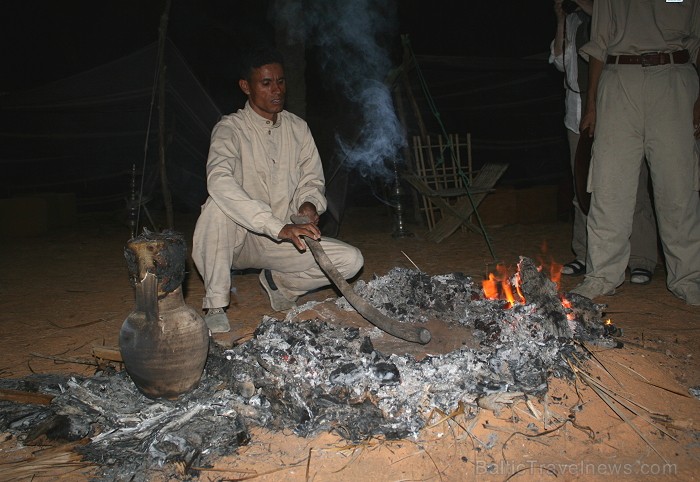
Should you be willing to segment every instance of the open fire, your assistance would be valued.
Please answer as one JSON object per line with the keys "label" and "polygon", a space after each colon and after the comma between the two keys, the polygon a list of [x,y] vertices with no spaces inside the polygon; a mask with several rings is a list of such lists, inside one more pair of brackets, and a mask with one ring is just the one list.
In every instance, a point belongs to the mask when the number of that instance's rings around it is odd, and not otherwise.
{"label": "open fire", "polygon": [[482,285],[485,298],[491,300],[495,300],[502,299],[508,302],[505,308],[512,308],[516,302],[522,304],[526,302],[525,298],[520,289],[519,273],[510,276],[507,268],[505,264],[499,263],[496,267],[496,274],[490,272],[487,279],[482,281]]}
{"label": "open fire", "polygon": [[[436,409],[448,414],[461,405],[478,410],[480,398],[503,392],[542,396],[547,390],[548,377],[572,377],[567,357],[587,358],[582,342],[615,346],[602,319],[602,307],[572,293],[562,300],[555,285],[529,258],[521,258],[514,276],[496,272],[498,300],[487,297],[479,283],[460,273],[430,276],[419,271],[397,268],[368,282],[357,281],[353,289],[384,314],[405,323],[443,323],[451,333],[468,333],[470,341],[448,353],[433,353],[419,359],[396,345],[390,352],[380,347],[389,335],[367,324],[360,329],[342,322],[343,310],[354,311],[344,298],[318,303],[311,302],[290,312],[285,320],[264,318],[251,340],[225,350],[212,344],[200,387],[175,401],[146,399],[136,388],[124,371],[85,377],[37,376],[20,380],[0,379],[0,388],[38,391],[53,396],[52,404],[44,407],[15,407],[9,402],[1,402],[0,429],[14,432],[26,439],[40,435],[88,441],[78,449],[86,459],[100,463],[104,480],[114,480],[117,473],[143,474],[172,462],[203,466],[249,440],[247,428],[254,425],[276,430],[292,430],[303,437],[330,430],[352,441],[374,436],[400,438],[411,437],[424,427],[429,413]],[[330,313],[322,318],[299,320],[297,316],[302,312]],[[512,300],[503,301],[505,279],[511,287]],[[324,309],[323,304],[335,306],[336,310]]]}
{"label": "open fire", "polygon": [[[489,273],[487,279],[482,280],[482,287],[485,298],[491,300],[503,300],[507,302],[504,306],[504,309],[511,309],[516,303],[523,304],[528,303],[521,289],[520,270],[513,272],[503,263],[496,264],[496,273]],[[553,261],[548,264],[540,264],[537,268],[539,272],[544,272],[548,273],[549,280],[553,282],[556,287],[556,291],[559,292],[562,265]],[[574,321],[575,315],[572,310],[573,306],[571,302],[561,294],[560,298],[562,306],[565,308],[567,320]],[[612,321],[608,319],[605,324],[612,324]]]}
{"label": "open fire", "polygon": [[[511,269],[504,263],[497,263],[495,268],[496,272],[489,273],[486,279],[482,281],[482,286],[485,298],[492,300],[505,300],[509,304],[504,308],[511,308],[516,303],[523,304],[527,302],[521,290],[520,271]],[[548,264],[543,262],[536,268],[540,272],[547,272],[549,280],[553,282],[558,292],[560,285],[561,271],[562,265],[551,260]]]}

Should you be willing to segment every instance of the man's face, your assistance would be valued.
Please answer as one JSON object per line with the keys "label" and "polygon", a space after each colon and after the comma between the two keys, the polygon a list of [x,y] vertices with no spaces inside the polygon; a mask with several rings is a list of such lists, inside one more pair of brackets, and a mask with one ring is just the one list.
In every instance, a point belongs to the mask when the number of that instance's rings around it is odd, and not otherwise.
{"label": "man's face", "polygon": [[248,96],[249,102],[253,110],[261,116],[274,122],[276,121],[277,114],[283,110],[286,91],[286,84],[283,67],[279,64],[276,63],[272,64],[267,64],[252,70],[252,74],[250,80],[240,79],[239,85],[243,92]]}

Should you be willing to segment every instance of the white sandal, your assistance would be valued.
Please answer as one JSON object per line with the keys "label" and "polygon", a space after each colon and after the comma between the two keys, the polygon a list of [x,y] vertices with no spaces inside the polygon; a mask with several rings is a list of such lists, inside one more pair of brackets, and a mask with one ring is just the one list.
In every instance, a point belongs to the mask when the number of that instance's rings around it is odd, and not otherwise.
{"label": "white sandal", "polygon": [[579,276],[585,273],[586,268],[584,263],[578,260],[575,260],[571,262],[564,265],[561,270],[561,273],[568,276]]}

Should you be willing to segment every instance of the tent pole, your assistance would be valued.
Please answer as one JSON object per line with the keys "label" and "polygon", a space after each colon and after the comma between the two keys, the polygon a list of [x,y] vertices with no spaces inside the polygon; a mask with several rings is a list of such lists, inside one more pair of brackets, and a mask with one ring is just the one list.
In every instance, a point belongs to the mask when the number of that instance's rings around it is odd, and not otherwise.
{"label": "tent pole", "polygon": [[161,186],[164,204],[166,211],[166,220],[168,228],[174,229],[174,218],[172,202],[172,197],[168,183],[166,166],[165,145],[165,79],[166,75],[165,54],[165,44],[171,0],[167,0],[165,8],[160,20],[159,35],[159,131],[158,131],[160,167]]}

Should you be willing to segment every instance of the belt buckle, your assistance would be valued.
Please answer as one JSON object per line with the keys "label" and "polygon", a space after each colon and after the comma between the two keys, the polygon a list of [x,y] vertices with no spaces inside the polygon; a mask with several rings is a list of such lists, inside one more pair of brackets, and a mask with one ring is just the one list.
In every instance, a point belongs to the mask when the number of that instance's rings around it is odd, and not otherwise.
{"label": "belt buckle", "polygon": [[643,67],[654,66],[659,64],[659,52],[652,52],[650,53],[645,53],[640,55],[641,59],[641,66]]}

